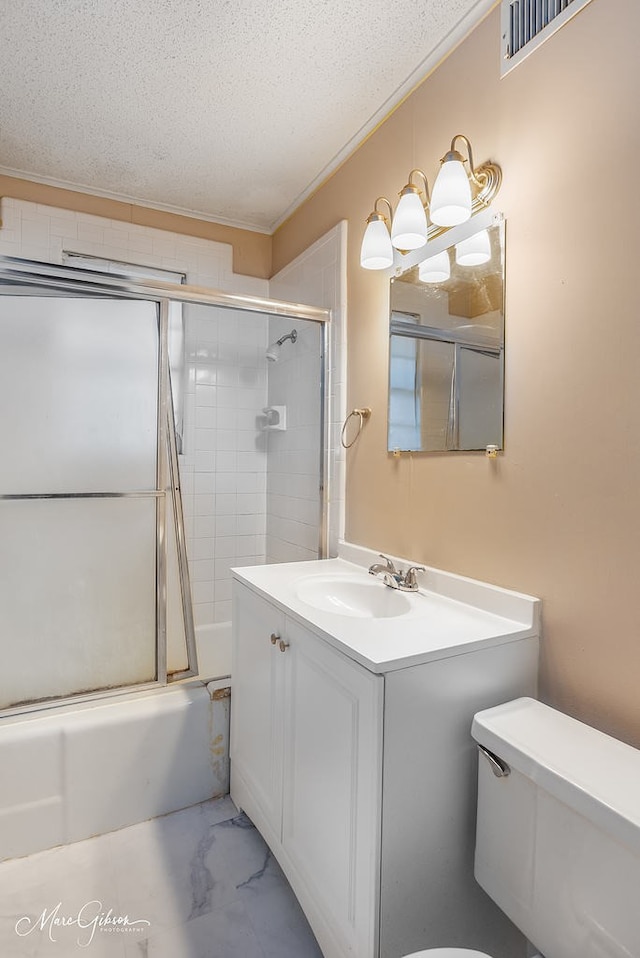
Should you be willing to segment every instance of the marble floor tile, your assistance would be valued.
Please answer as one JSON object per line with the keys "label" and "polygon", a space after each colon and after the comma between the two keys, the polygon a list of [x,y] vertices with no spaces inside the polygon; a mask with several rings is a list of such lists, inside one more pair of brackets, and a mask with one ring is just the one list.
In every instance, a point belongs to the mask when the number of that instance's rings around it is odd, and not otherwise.
{"label": "marble floor tile", "polygon": [[322,953],[311,933],[306,918],[283,875],[281,887],[266,890],[257,886],[246,887],[241,890],[240,901],[243,905],[266,958],[322,958]]}
{"label": "marble floor tile", "polygon": [[113,853],[119,864],[118,877],[118,897],[120,908],[145,916],[154,928],[177,925],[236,899],[237,893],[234,873],[229,871],[226,860],[218,850],[218,832],[228,826],[228,820],[217,821],[216,802],[199,805],[113,833],[111,837]]}
{"label": "marble floor tile", "polygon": [[105,835],[0,864],[0,955],[4,958],[170,958],[323,958],[305,918],[281,870],[253,824],[226,798],[195,806]]}
{"label": "marble floor tile", "polygon": [[177,926],[160,930],[143,941],[129,942],[127,946],[126,958],[264,958],[264,952],[252,926],[241,903],[234,901]]}

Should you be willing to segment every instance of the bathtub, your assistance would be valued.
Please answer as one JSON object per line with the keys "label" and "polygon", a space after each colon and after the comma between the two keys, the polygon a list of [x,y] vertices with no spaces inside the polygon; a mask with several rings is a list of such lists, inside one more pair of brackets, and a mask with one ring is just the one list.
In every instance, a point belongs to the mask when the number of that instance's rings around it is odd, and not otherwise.
{"label": "bathtub", "polygon": [[228,793],[229,684],[231,634],[230,623],[198,628],[199,677],[165,688],[128,693],[4,718],[0,721],[0,860],[22,856],[51,847],[81,840],[158,816]]}

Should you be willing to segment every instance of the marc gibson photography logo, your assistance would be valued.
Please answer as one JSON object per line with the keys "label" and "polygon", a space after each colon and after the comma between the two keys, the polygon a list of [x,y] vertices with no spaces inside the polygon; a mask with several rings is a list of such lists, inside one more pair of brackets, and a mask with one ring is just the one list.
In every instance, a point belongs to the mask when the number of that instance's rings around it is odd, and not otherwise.
{"label": "marc gibson photography logo", "polygon": [[64,914],[61,901],[48,911],[46,907],[37,918],[23,916],[15,923],[15,931],[18,936],[25,937],[36,932],[45,932],[51,942],[56,942],[61,930],[65,928],[77,928],[78,932],[76,940],[79,947],[89,947],[93,941],[97,931],[113,933],[139,933],[151,924],[147,919],[130,919],[128,915],[116,915],[111,907],[105,911],[100,900],[92,900],[82,905],[76,914]]}

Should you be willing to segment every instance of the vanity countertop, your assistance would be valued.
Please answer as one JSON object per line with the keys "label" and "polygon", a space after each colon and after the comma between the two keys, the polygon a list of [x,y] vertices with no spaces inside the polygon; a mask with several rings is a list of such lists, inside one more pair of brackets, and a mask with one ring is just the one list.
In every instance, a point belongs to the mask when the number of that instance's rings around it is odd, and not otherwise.
{"label": "vanity countertop", "polygon": [[[234,577],[345,654],[373,672],[383,673],[491,646],[539,635],[539,599],[431,568],[419,574],[423,587],[416,593],[397,593],[368,574],[368,565],[380,559],[374,552],[345,544],[341,558],[246,567],[232,570]],[[311,585],[317,593],[324,583],[352,583],[368,587],[367,594],[384,603],[387,599],[404,609],[400,614],[364,615],[343,614],[317,607],[301,598]],[[372,592],[377,585],[392,597]]]}

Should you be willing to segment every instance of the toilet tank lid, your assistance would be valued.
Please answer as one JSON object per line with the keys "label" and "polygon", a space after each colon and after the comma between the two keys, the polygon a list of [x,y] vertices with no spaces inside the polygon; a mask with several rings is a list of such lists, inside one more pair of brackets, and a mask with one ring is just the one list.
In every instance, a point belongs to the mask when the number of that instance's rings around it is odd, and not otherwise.
{"label": "toilet tank lid", "polygon": [[529,698],[522,698],[476,713],[472,726],[472,734],[476,742],[493,752],[512,767],[615,838],[640,854],[640,751],[539,702]]}

